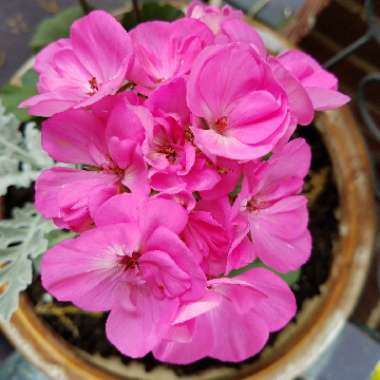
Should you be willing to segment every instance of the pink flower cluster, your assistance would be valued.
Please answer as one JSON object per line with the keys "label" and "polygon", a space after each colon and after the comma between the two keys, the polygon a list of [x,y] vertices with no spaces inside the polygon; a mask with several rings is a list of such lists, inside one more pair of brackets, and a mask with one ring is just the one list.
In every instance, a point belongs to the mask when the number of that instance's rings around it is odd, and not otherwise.
{"label": "pink flower cluster", "polygon": [[[71,165],[57,166],[43,171],[36,183],[36,206],[43,216],[54,221],[56,225],[79,233],[78,237],[60,242],[44,255],[42,263],[43,286],[60,301],[69,301],[88,311],[110,311],[106,328],[108,339],[125,355],[139,358],[151,352],[161,361],[184,364],[206,357],[235,362],[254,355],[264,347],[270,333],[283,328],[296,313],[295,298],[287,284],[275,273],[297,270],[308,260],[311,250],[306,197],[300,194],[310,163],[310,150],[303,138],[289,140],[297,125],[311,123],[315,110],[333,109],[347,102],[348,98],[337,91],[337,80],[309,56],[299,51],[289,51],[274,57],[267,52],[258,33],[243,20],[241,13],[226,6],[221,10],[193,2],[185,17],[173,22],[144,22],[128,33],[112,16],[102,11],[95,11],[72,24],[70,38],[54,42],[38,54],[34,67],[39,74],[38,95],[22,103],[32,114],[49,117],[42,126],[42,145],[54,160]],[[233,277],[230,273],[251,263],[259,258],[267,268],[253,268]]]}

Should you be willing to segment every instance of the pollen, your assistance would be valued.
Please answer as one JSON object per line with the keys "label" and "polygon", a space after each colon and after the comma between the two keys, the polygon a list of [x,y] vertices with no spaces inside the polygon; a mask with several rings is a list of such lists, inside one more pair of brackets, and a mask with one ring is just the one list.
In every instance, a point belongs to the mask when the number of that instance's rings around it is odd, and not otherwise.
{"label": "pollen", "polygon": [[185,140],[191,143],[195,142],[194,141],[194,135],[190,128],[188,126],[185,130],[184,134]]}
{"label": "pollen", "polygon": [[222,175],[224,175],[228,174],[231,170],[227,168],[223,167],[217,167],[217,172]]}
{"label": "pollen", "polygon": [[170,146],[161,146],[158,151],[159,153],[164,154],[167,159],[170,163],[174,163],[176,159],[177,154],[174,148]]}
{"label": "pollen", "polygon": [[87,94],[91,96],[95,95],[98,92],[99,88],[99,86],[96,77],[92,77],[88,82],[90,86],[90,90]]}

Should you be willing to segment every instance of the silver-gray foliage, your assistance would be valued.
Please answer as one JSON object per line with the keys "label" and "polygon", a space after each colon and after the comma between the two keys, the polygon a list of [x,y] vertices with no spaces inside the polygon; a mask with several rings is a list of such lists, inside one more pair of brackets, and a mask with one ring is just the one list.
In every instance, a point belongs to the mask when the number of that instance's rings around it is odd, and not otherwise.
{"label": "silver-gray foliage", "polygon": [[28,204],[22,208],[14,210],[12,219],[2,220],[0,223],[0,284],[1,291],[0,298],[0,317],[8,320],[16,309],[18,305],[19,293],[25,289],[32,281],[32,260],[38,257],[45,252],[48,247],[48,240],[46,236],[55,228],[51,222],[44,219],[39,215],[32,204]]}
{"label": "silver-gray foliage", "polygon": [[[12,219],[0,220],[0,318],[9,319],[18,306],[19,293],[25,289],[31,282],[33,269],[32,261],[37,259],[48,247],[47,234],[55,229],[52,223],[43,219],[36,211],[32,204],[28,204],[23,208],[14,210]],[[20,128],[20,123],[16,116],[10,113],[7,114],[3,105],[0,100],[0,196],[5,195],[9,186],[22,187],[28,187],[36,178],[43,168],[49,167],[53,164],[52,160],[43,152],[40,141],[40,132],[34,123],[30,122],[25,125],[21,133]]]}
{"label": "silver-gray foliage", "polygon": [[21,133],[19,129],[20,123],[14,114],[6,114],[4,107],[0,100],[0,196],[6,194],[8,187],[13,185],[17,187],[28,187],[35,179],[43,168],[50,167],[53,163],[46,153],[42,150],[40,140],[40,133],[35,123],[30,122],[25,125],[24,133]]}

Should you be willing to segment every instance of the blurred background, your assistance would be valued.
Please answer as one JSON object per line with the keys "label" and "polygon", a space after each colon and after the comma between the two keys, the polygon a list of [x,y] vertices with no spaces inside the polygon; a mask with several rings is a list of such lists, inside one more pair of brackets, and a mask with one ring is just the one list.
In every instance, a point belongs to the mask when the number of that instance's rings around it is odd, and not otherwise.
{"label": "blurred background", "polygon": [[[380,159],[380,132],[376,129],[380,122],[380,0],[367,1],[357,0],[231,0],[227,3],[243,10],[252,17],[273,28],[311,54],[338,76],[341,90],[351,96],[353,100],[351,104],[362,131],[366,138],[373,162],[374,168],[379,167]],[[380,356],[379,340],[380,332],[380,239],[378,239],[369,277],[361,301],[351,319],[352,324],[347,327],[333,361],[317,379],[323,380],[335,380],[366,379]],[[74,0],[0,0],[0,86],[4,86],[15,71],[34,53],[29,43],[38,25],[42,20],[78,3]],[[8,380],[45,379],[42,375],[32,369],[19,357],[11,354],[11,349],[3,339],[0,344],[0,380]],[[126,6],[127,0],[90,0],[91,5],[108,10]],[[380,174],[377,168],[374,173]]]}

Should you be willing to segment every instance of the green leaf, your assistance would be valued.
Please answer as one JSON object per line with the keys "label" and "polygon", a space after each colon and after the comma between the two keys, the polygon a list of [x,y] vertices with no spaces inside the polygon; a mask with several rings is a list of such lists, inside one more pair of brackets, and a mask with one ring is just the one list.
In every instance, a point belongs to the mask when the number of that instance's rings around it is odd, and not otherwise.
{"label": "green leaf", "polygon": [[241,176],[238,181],[233,191],[229,193],[229,195],[232,200],[240,193],[242,185],[243,180],[243,176]]}
{"label": "green leaf", "polygon": [[256,259],[256,260],[244,267],[230,272],[228,276],[230,277],[234,277],[247,271],[253,268],[265,268],[280,276],[283,280],[287,282],[289,286],[290,286],[298,282],[301,274],[301,269],[295,271],[284,273],[280,273],[266,266],[260,259]]}
{"label": "green leaf", "polygon": [[[171,21],[175,20],[184,16],[183,11],[169,4],[160,4],[156,2],[151,2],[143,4],[140,12],[141,22],[149,21],[154,20]],[[128,31],[138,24],[135,13],[133,10],[124,14],[121,23]]]}
{"label": "green leaf", "polygon": [[18,305],[19,293],[24,290],[31,283],[33,270],[32,265],[32,261],[44,253],[48,247],[48,241],[44,235],[55,229],[54,225],[49,221],[43,219],[36,211],[32,204],[27,204],[23,209],[14,209],[13,220],[0,220],[0,287],[1,291],[0,296],[0,317],[8,321]]}
{"label": "green leaf", "polygon": [[30,122],[25,125],[24,134],[19,131],[20,122],[15,115],[5,112],[5,109],[0,100],[0,196],[6,194],[8,186],[28,187],[40,173],[41,169],[51,166],[54,163],[42,149],[40,132],[37,128],[35,123]]}
{"label": "green leaf", "polygon": [[16,115],[20,121],[30,120],[31,116],[26,113],[28,112],[24,109],[19,109],[18,105],[24,100],[31,97],[36,94],[36,85],[38,78],[37,74],[32,68],[23,75],[22,80],[22,84],[18,86],[11,84],[7,84],[3,86],[0,90],[0,98],[7,111],[12,113]]}
{"label": "green leaf", "polygon": [[29,69],[29,70],[25,72],[22,78],[22,81],[23,85],[32,86],[35,88],[38,78],[38,76],[35,70],[33,69]]}
{"label": "green leaf", "polygon": [[268,153],[261,158],[262,161],[268,161],[271,157],[273,154],[273,152],[270,152]]}
{"label": "green leaf", "polygon": [[290,286],[298,282],[300,278],[301,274],[301,270],[299,268],[299,270],[291,272],[285,273],[279,273],[279,274],[288,284]]}
{"label": "green leaf", "polygon": [[63,11],[58,13],[52,17],[44,20],[38,25],[35,33],[32,38],[30,45],[34,50],[38,50],[44,47],[50,43],[58,39],[68,37],[71,24],[77,19],[83,16],[83,12],[81,8],[76,6],[68,8]]}
{"label": "green leaf", "polygon": [[234,277],[238,275],[246,272],[251,269],[255,268],[259,268],[262,267],[266,268],[265,264],[261,261],[262,260],[257,259],[256,260],[242,268],[235,270],[231,271],[228,276],[230,277]]}

